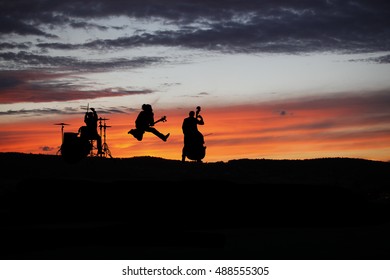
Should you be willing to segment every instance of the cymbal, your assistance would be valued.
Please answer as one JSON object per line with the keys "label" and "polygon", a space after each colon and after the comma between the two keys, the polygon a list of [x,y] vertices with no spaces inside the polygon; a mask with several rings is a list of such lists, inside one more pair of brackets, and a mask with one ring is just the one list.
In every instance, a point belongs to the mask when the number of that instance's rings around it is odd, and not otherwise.
{"label": "cymbal", "polygon": [[102,118],[101,117],[97,120],[108,120],[110,119]]}
{"label": "cymbal", "polygon": [[62,123],[57,123],[55,124],[53,125],[68,125],[70,124]]}

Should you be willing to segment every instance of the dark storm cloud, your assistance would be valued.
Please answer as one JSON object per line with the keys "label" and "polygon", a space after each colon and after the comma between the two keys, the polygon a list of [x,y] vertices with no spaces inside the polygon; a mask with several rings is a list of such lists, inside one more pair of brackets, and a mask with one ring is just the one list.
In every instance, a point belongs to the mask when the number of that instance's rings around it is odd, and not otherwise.
{"label": "dark storm cloud", "polygon": [[150,66],[156,63],[161,63],[164,59],[160,57],[140,57],[132,59],[119,58],[103,61],[81,60],[76,58],[63,56],[54,56],[38,55],[22,51],[17,53],[9,52],[0,53],[0,60],[12,63],[16,63],[19,65],[27,65],[35,67],[59,67],[63,69],[83,71],[83,70],[96,71],[113,68],[117,69],[125,67],[126,68],[134,68]]}
{"label": "dark storm cloud", "polygon": [[[26,23],[21,19],[10,17],[6,15],[4,15],[4,12],[0,12],[0,35],[5,34],[10,34],[15,33],[21,35],[33,35],[40,36],[48,38],[58,38],[56,35],[50,34],[43,31],[38,28],[32,24]],[[1,8],[1,4],[0,4],[0,10]]]}
{"label": "dark storm cloud", "polygon": [[[56,114],[57,115],[79,115],[85,112],[85,108],[67,107],[61,110],[50,108],[35,109],[31,109],[9,110],[2,112],[0,110],[0,116],[40,116]],[[132,109],[122,106],[118,106],[120,107],[99,108],[99,114],[117,114],[126,113]]]}
{"label": "dark storm cloud", "polygon": [[93,99],[105,97],[116,97],[130,95],[140,95],[153,93],[153,91],[148,89],[133,90],[113,88],[107,88],[99,90],[87,90],[78,84],[81,78],[77,77],[72,72],[68,73],[55,74],[42,71],[4,71],[0,73],[0,104],[10,104],[24,102],[30,102],[34,103],[43,102],[51,102],[53,101],[62,102],[85,99]]}
{"label": "dark storm cloud", "polygon": [[75,28],[90,29],[95,28],[99,29],[103,31],[106,31],[108,28],[104,26],[94,24],[90,24],[85,22],[74,22],[70,24],[71,26],[71,27]]}
{"label": "dark storm cloud", "polygon": [[8,110],[4,112],[1,112],[0,110],[0,116],[3,115],[19,115],[17,116],[24,115],[36,115],[57,114],[61,112],[60,110],[48,108],[44,108],[42,109],[32,109],[26,110],[28,109],[14,110]]}
{"label": "dark storm cloud", "polygon": [[63,102],[87,99],[94,99],[106,97],[112,97],[112,98],[129,95],[134,95],[149,94],[154,91],[148,90],[128,90],[116,91],[109,88],[101,90],[71,90],[64,85],[54,85],[50,86],[46,84],[39,84],[35,85],[27,85],[23,87],[2,92],[0,92],[0,104],[9,104],[25,102],[35,103],[44,102]]}
{"label": "dark storm cloud", "polygon": [[0,95],[3,90],[5,90],[18,86],[21,82],[21,80],[17,77],[13,75],[8,75],[5,73],[0,73]]}
{"label": "dark storm cloud", "polygon": [[[78,85],[81,79],[78,75],[83,72],[96,72],[105,71],[111,69],[147,67],[163,61],[162,57],[139,57],[132,59],[118,58],[106,60],[83,60],[65,56],[51,56],[34,54],[23,51],[16,53],[10,52],[0,53],[0,62],[4,61],[8,69],[35,68],[35,71],[12,70],[10,71],[5,70],[0,72],[0,104],[8,104],[24,102],[49,102],[53,101],[64,102],[73,100],[88,99],[92,99],[104,97],[114,97],[139,94],[148,94],[154,91],[147,89],[133,90],[112,88],[108,88],[99,90],[87,90],[82,86]],[[57,69],[62,71],[58,73],[54,72]]]}
{"label": "dark storm cloud", "polygon": [[[266,1],[244,0],[202,0],[198,1],[174,0],[163,1],[149,0],[117,1],[113,0],[61,1],[42,1],[18,0],[0,4],[0,16],[5,19],[0,29],[0,34],[16,33],[24,35],[29,34],[45,37],[56,36],[48,33],[44,26],[68,24],[78,28],[96,28],[103,29],[107,27],[87,23],[88,20],[116,16],[125,16],[143,19],[161,19],[168,23],[177,25],[178,30],[141,34],[115,40],[100,40],[72,47],[108,48],[113,47],[127,47],[143,45],[156,45],[177,46],[235,52],[295,52],[328,51],[360,52],[371,51],[390,51],[390,2],[386,1],[358,0],[354,1],[332,0],[315,1],[309,0],[270,0]],[[56,45],[65,48],[73,48],[66,45]]]}
{"label": "dark storm cloud", "polygon": [[26,50],[30,48],[31,44],[32,43],[19,43],[7,42],[3,42],[5,43],[0,43],[0,50],[8,49],[21,49]]}

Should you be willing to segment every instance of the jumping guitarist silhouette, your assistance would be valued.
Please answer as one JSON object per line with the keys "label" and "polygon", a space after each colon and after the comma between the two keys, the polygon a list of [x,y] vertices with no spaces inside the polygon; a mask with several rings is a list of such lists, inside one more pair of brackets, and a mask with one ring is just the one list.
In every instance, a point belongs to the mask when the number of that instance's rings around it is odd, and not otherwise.
{"label": "jumping guitarist silhouette", "polygon": [[127,133],[133,135],[138,141],[142,141],[144,133],[147,132],[151,132],[165,142],[168,138],[170,134],[171,133],[169,133],[165,135],[160,132],[155,128],[154,127],[155,124],[159,122],[166,122],[166,116],[164,116],[158,120],[154,122],[154,115],[152,107],[150,104],[143,104],[142,106],[142,110],[138,115],[135,121],[135,124],[136,128],[131,130]]}

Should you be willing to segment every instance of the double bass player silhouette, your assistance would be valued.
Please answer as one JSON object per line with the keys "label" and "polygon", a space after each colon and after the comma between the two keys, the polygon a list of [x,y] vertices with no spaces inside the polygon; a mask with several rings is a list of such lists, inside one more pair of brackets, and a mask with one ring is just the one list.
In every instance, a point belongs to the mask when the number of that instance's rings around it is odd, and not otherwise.
{"label": "double bass player silhouette", "polygon": [[202,133],[198,129],[198,125],[204,125],[204,121],[202,116],[200,114],[201,106],[197,106],[196,111],[190,111],[188,117],[183,120],[182,127],[182,131],[184,135],[184,146],[182,150],[182,161],[184,162],[186,158],[198,161],[196,162],[201,162],[205,155],[204,137]]}

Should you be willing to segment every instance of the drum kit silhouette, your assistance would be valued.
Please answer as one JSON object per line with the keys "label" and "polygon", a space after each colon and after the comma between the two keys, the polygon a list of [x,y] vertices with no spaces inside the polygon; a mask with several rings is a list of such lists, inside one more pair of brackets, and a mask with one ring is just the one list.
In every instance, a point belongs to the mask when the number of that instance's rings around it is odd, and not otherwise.
{"label": "drum kit silhouette", "polygon": [[76,162],[81,160],[82,158],[90,156],[91,157],[108,157],[112,158],[111,152],[108,146],[107,141],[107,137],[106,132],[107,128],[112,127],[106,124],[107,118],[98,117],[100,132],[100,136],[102,140],[102,153],[97,153],[98,148],[96,146],[98,142],[93,139],[86,138],[81,136],[84,126],[80,127],[78,133],[70,132],[64,132],[64,126],[71,125],[66,123],[57,123],[53,124],[61,126],[61,148],[57,151],[57,155],[61,155],[66,161],[72,162]]}

